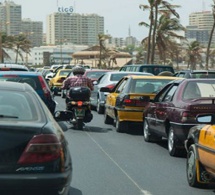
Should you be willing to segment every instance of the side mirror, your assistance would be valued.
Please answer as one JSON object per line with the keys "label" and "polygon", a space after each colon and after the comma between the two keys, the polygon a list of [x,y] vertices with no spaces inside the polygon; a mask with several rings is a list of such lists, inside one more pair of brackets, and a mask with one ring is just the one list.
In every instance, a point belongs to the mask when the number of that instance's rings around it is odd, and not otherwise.
{"label": "side mirror", "polygon": [[106,87],[101,87],[100,90],[100,92],[109,92],[109,94],[112,90],[110,88]]}
{"label": "side mirror", "polygon": [[68,121],[72,119],[73,119],[73,113],[70,111],[57,111],[54,113],[54,117],[56,121]]}
{"label": "side mirror", "polygon": [[93,85],[97,85],[99,83],[97,81],[93,81]]}
{"label": "side mirror", "polygon": [[205,124],[210,124],[215,122],[214,119],[214,115],[212,114],[199,114],[198,116],[197,114],[196,120],[198,123]]}

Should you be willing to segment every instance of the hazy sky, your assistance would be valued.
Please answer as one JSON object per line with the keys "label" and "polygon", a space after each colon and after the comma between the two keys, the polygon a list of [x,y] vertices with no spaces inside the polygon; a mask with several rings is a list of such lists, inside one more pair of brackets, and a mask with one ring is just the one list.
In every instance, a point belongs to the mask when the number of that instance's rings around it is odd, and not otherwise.
{"label": "hazy sky", "polygon": [[[129,25],[131,30],[131,35],[141,40],[147,35],[148,29],[144,27],[138,26],[139,22],[143,21],[148,22],[148,11],[142,11],[139,7],[140,4],[148,4],[148,0],[12,0],[17,4],[22,5],[22,18],[30,18],[36,21],[43,21],[44,25],[44,31],[46,28],[46,17],[47,15],[57,11],[59,6],[67,7],[72,6],[74,7],[74,12],[88,14],[95,13],[99,15],[104,17],[105,25],[105,33],[109,33],[114,37],[121,37],[125,38],[128,34]],[[181,22],[184,26],[188,25],[189,20],[188,19],[190,12],[206,11],[210,11],[213,0],[166,0],[172,4],[180,5],[182,7],[177,9],[178,13],[180,14],[180,18]],[[0,1],[3,2],[3,0]]]}

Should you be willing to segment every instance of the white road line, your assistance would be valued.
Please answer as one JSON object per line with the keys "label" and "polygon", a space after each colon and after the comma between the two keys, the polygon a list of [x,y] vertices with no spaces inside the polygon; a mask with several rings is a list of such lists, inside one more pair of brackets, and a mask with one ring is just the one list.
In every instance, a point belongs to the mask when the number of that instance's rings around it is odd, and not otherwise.
{"label": "white road line", "polygon": [[148,191],[143,189],[135,182],[123,168],[110,156],[102,147],[89,133],[85,131],[86,133],[90,138],[101,150],[116,166],[120,169],[133,184],[140,190],[141,194],[146,195],[153,195]]}

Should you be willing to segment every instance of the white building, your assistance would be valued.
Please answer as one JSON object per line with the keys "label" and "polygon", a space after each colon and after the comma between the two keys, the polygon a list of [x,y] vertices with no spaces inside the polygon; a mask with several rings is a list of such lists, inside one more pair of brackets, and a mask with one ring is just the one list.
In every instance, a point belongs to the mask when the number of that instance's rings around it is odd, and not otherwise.
{"label": "white building", "polygon": [[75,13],[71,14],[65,13],[53,13],[49,15],[48,14],[46,23],[47,27],[46,33],[46,43],[55,45],[56,44],[62,44],[65,42],[69,42],[74,44],[83,45],[93,45],[98,44],[98,34],[102,33],[103,35],[104,33],[104,17],[99,16],[96,14],[79,14]]}

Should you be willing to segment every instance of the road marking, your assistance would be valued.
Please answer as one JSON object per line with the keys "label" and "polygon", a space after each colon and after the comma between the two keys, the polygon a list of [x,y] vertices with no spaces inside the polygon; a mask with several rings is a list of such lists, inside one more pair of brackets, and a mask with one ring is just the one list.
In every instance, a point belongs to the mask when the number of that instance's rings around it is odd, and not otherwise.
{"label": "road marking", "polygon": [[89,133],[85,131],[86,133],[90,138],[100,149],[116,166],[120,169],[133,184],[140,190],[141,194],[146,195],[153,195],[148,191],[143,189],[135,182],[123,168],[110,156],[102,147]]}

